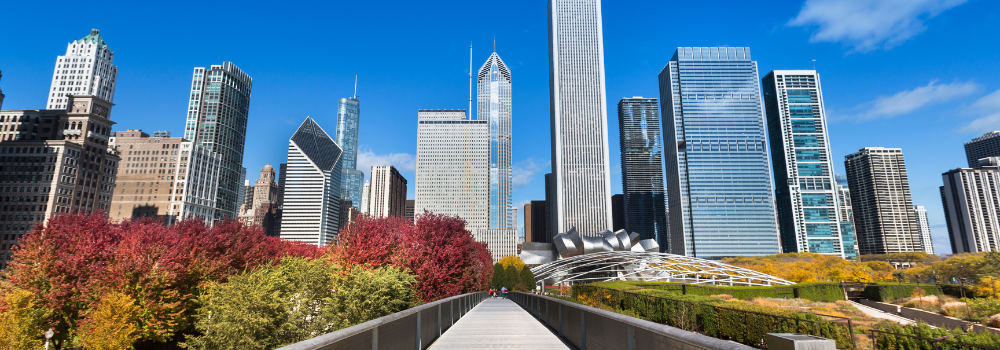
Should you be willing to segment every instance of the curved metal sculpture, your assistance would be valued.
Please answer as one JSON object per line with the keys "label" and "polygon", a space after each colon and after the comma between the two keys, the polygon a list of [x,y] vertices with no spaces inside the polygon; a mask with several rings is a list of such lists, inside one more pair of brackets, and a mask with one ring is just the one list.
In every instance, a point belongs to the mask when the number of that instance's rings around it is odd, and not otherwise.
{"label": "curved metal sculpture", "polygon": [[585,283],[615,280],[625,280],[673,282],[696,284],[734,286],[757,286],[790,285],[795,283],[777,277],[715,261],[665,253],[631,250],[633,251],[608,251],[591,253],[564,258],[531,268],[536,280],[545,280],[546,284],[552,285],[564,283]]}

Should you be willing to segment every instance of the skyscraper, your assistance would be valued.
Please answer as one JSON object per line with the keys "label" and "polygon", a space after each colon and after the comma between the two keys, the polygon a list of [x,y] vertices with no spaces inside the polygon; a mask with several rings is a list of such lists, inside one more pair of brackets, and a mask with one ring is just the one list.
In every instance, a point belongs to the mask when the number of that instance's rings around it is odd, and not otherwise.
{"label": "skyscraper", "polygon": [[516,228],[516,220],[512,205],[512,142],[511,123],[512,110],[511,89],[511,73],[498,54],[494,51],[478,71],[477,88],[477,120],[484,120],[488,122],[489,138],[489,227],[493,230],[508,230]]}
{"label": "skyscraper", "polygon": [[975,138],[971,141],[964,144],[969,168],[979,168],[979,159],[991,157],[1000,157],[1000,131],[992,131],[986,133],[982,136]]}
{"label": "skyscraper", "polygon": [[665,155],[671,253],[706,258],[729,256],[756,256],[774,254],[780,252],[768,157],[765,147],[765,124],[756,62],[751,60],[749,47],[679,47],[659,75],[660,97]]}
{"label": "skyscraper", "polygon": [[58,56],[49,93],[47,105],[47,109],[66,109],[70,107],[68,95],[92,95],[109,102],[113,102],[117,73],[117,66],[113,65],[113,59],[114,53],[110,50],[97,29],[92,29],[89,35],[67,44],[66,55]]}
{"label": "skyscraper", "polygon": [[815,70],[774,70],[762,79],[763,99],[767,115],[773,170],[776,185],[775,196],[783,252],[811,252],[845,257],[845,253],[840,214],[836,182],[834,175],[820,78]]}
{"label": "skyscraper", "polygon": [[284,239],[310,243],[322,246],[333,244],[339,232],[341,180],[341,158],[343,151],[327,133],[312,119],[308,116],[289,140],[287,170],[281,220],[280,237]]}
{"label": "skyscraper", "polygon": [[204,148],[222,155],[217,200],[216,220],[236,217],[239,205],[236,201],[242,180],[241,175],[249,106],[252,83],[252,78],[230,62],[225,62],[221,65],[213,65],[208,69],[197,66],[194,70],[184,138],[191,141]]}
{"label": "skyscraper", "polygon": [[975,168],[961,168],[948,171],[943,174],[944,185],[940,189],[953,254],[993,251],[1000,251],[1000,168],[996,162],[998,158],[987,158],[987,163]]}
{"label": "skyscraper", "polygon": [[601,0],[550,0],[548,13],[549,37],[551,142],[553,181],[555,196],[553,207],[555,233],[565,232],[574,226],[582,235],[593,236],[612,228],[612,218],[607,120],[601,5]]}
{"label": "skyscraper", "polygon": [[358,138],[360,115],[360,103],[356,94],[351,98],[340,98],[338,105],[338,119],[335,131],[336,141],[343,148],[342,167],[342,196],[345,200],[349,200],[355,208],[361,208],[361,194],[364,181],[364,173],[356,169],[357,165]]}
{"label": "skyscraper", "polygon": [[913,208],[904,158],[900,148],[868,147],[846,156],[845,164],[855,222],[855,228],[860,254],[879,254],[924,251],[919,229]]}
{"label": "skyscraper", "polygon": [[922,243],[924,249],[923,251],[928,254],[934,254],[933,245],[927,211],[923,206],[914,206],[913,209],[915,213]]}
{"label": "skyscraper", "polygon": [[371,171],[371,178],[369,184],[369,197],[367,203],[367,213],[373,217],[378,218],[394,216],[401,217],[405,216],[406,208],[407,180],[400,174],[396,168],[391,165],[386,165],[382,166],[372,166]]}
{"label": "skyscraper", "polygon": [[844,250],[844,257],[847,259],[856,259],[859,253],[854,225],[853,212],[850,195],[849,185],[845,176],[835,174],[838,207],[840,211],[840,229]]}
{"label": "skyscraper", "polygon": [[625,221],[623,227],[629,232],[639,233],[642,239],[655,239],[661,248],[665,250],[669,247],[665,190],[663,179],[663,144],[660,135],[660,116],[656,98],[644,98],[640,96],[631,98],[622,98],[618,104],[622,181],[624,196],[623,216]]}

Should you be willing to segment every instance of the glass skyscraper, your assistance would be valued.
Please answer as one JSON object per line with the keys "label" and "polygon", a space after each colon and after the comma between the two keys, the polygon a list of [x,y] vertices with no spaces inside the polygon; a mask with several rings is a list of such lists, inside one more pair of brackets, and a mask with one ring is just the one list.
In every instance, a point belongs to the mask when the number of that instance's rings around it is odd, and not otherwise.
{"label": "glass skyscraper", "polygon": [[836,181],[834,177],[820,79],[815,70],[774,70],[762,79],[762,88],[768,123],[771,153],[776,186],[775,195],[783,252],[809,252],[846,257],[843,237]]}
{"label": "glass skyscraper", "polygon": [[751,60],[749,47],[680,47],[659,75],[660,97],[665,154],[671,253],[702,258],[716,258],[728,256],[758,256],[780,253],[776,218],[766,146],[765,124],[756,62]]}
{"label": "glass skyscraper", "polygon": [[624,226],[626,230],[640,234],[642,239],[655,239],[662,249],[669,248],[665,191],[663,179],[663,146],[659,128],[660,122],[657,98],[632,97],[634,98],[622,98],[618,104],[622,177],[624,197]]}
{"label": "glass skyscraper", "polygon": [[612,229],[612,219],[605,80],[601,10],[601,0],[549,0],[550,111],[551,125],[552,178],[555,202],[552,209],[555,231],[550,235],[565,232],[574,226],[584,236],[597,236],[601,231]]}
{"label": "glass skyscraper", "polygon": [[216,205],[215,219],[234,218],[238,215],[238,192],[244,178],[245,170],[242,166],[248,118],[249,103],[253,79],[231,62],[225,62],[221,65],[213,65],[208,69],[197,66],[194,70],[184,139],[190,140],[207,149],[222,155],[221,167]]}
{"label": "glass skyscraper", "polygon": [[495,50],[479,70],[477,80],[477,120],[487,120],[489,130],[489,226],[491,230],[515,230],[515,216],[512,206],[512,161],[511,128],[512,105],[511,94],[511,76],[510,71]]}
{"label": "glass skyscraper", "polygon": [[364,179],[364,173],[356,169],[357,165],[357,159],[358,135],[360,115],[360,102],[356,95],[351,98],[340,98],[338,106],[338,118],[335,130],[336,141],[343,149],[341,186],[341,199],[350,200],[353,207],[357,209],[361,207],[361,196]]}

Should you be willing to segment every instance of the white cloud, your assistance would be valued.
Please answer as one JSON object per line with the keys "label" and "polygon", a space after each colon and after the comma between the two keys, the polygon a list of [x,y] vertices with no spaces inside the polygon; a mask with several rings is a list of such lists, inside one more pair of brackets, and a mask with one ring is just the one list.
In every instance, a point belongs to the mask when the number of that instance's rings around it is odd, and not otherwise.
{"label": "white cloud", "polygon": [[962,4],[968,0],[807,0],[797,16],[787,23],[791,26],[818,27],[811,37],[809,42],[840,42],[851,47],[854,52],[866,52],[878,49],[889,49],[899,45],[927,29],[924,22],[944,11]]}
{"label": "white cloud", "polygon": [[980,115],[980,117],[974,120],[959,130],[965,133],[977,133],[996,130],[1000,130],[1000,89],[994,92],[980,98],[972,104],[969,110],[975,114]]}
{"label": "white cloud", "polygon": [[970,82],[957,82],[949,84],[939,84],[935,81],[931,81],[928,85],[909,90],[903,91],[891,96],[882,96],[871,102],[860,106],[867,110],[861,114],[862,119],[888,118],[914,111],[923,107],[946,102],[975,93],[980,88],[977,84]]}
{"label": "white cloud", "polygon": [[410,172],[415,171],[415,159],[414,155],[403,153],[375,154],[369,147],[361,146],[358,153],[357,166],[358,170],[364,172],[366,180],[370,178],[371,166],[391,165],[401,172]]}
{"label": "white cloud", "polygon": [[532,158],[528,158],[513,164],[512,174],[513,190],[516,191],[530,183],[541,170],[549,168],[550,161],[541,162],[537,161]]}

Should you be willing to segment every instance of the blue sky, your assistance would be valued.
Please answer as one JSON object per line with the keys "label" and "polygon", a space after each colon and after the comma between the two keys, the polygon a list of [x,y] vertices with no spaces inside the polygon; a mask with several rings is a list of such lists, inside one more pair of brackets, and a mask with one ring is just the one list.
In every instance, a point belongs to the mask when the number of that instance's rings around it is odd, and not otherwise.
{"label": "blue sky", "polygon": [[[351,96],[355,74],[359,76],[358,91],[362,104],[359,165],[394,164],[409,180],[412,199],[417,109],[467,108],[469,43],[473,45],[475,70],[487,59],[495,35],[499,54],[511,68],[513,76],[515,203],[544,198],[542,176],[550,169],[546,1],[473,2],[422,2],[344,1],[300,3],[228,2],[104,2],[95,7],[60,1],[14,1],[5,6],[4,39],[0,47],[4,109],[43,108],[56,57],[65,52],[65,44],[98,28],[114,53],[119,72],[112,116],[116,129],[168,130],[181,137],[192,70],[230,60],[254,78],[244,164],[252,180],[264,164],[284,162],[288,138],[306,116],[312,116],[332,134],[338,98]],[[656,76],[678,46],[748,46],[763,76],[772,69],[808,69],[815,65],[821,74],[835,164],[842,174],[844,156],[866,146],[901,147],[906,157],[914,203],[928,208],[937,253],[950,253],[939,192],[942,172],[966,165],[962,144],[986,131],[1000,129],[1000,17],[1000,2],[977,0],[814,0],[753,2],[604,1],[603,19],[613,191],[621,193],[616,104],[622,96],[658,97]],[[72,14],[39,17],[55,8],[72,8]]]}

